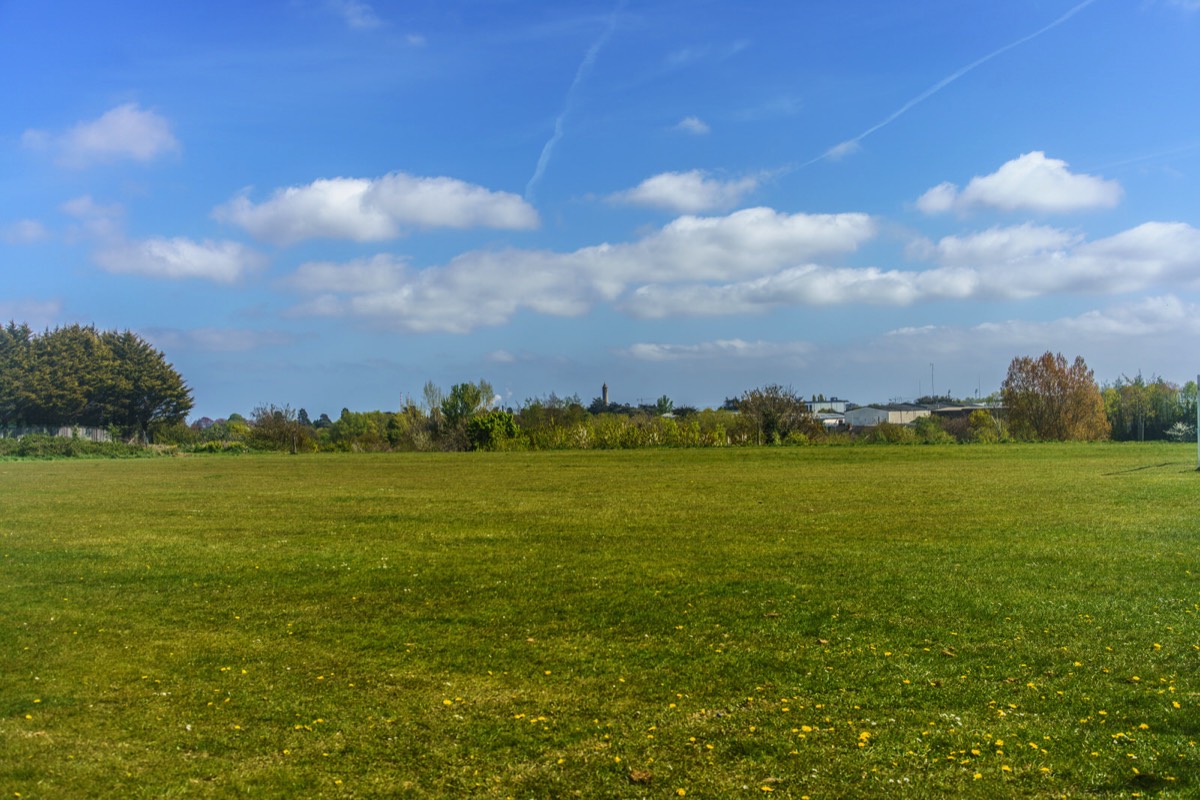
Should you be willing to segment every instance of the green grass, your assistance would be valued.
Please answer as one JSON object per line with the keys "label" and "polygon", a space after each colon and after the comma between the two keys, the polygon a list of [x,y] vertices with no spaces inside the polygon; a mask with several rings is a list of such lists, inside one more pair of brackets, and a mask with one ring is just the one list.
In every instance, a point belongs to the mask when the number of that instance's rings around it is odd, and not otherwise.
{"label": "green grass", "polygon": [[987,447],[813,448],[505,454],[199,457],[152,460],[0,463],[0,797],[678,797],[1030,797],[1196,797],[1200,792],[1200,484],[1193,445],[1043,445]]}

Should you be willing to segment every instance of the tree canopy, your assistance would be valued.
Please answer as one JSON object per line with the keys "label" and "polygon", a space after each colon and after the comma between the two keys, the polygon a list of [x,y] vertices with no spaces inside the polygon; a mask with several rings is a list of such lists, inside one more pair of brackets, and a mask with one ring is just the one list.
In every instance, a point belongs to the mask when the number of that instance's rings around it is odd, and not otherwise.
{"label": "tree canopy", "polygon": [[1015,438],[1041,440],[1094,440],[1108,438],[1111,427],[1105,413],[1104,401],[1091,371],[1080,356],[1069,365],[1063,355],[1047,352],[1037,359],[1025,356],[1014,358],[1010,364],[1001,392],[1010,431]]}
{"label": "tree canopy", "polygon": [[161,352],[131,331],[100,331],[92,326],[70,325],[35,335],[27,325],[11,322],[0,331],[0,426],[61,426],[114,427],[124,436],[149,441],[153,427],[181,423],[193,406],[190,389]]}

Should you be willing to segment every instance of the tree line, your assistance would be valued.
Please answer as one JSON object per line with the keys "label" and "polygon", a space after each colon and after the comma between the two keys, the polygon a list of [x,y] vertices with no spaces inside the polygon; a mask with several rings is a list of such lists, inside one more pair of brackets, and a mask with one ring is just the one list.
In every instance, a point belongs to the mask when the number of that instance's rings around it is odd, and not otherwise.
{"label": "tree line", "polygon": [[163,354],[131,331],[99,330],[92,326],[72,325],[36,333],[26,324],[9,323],[0,330],[0,428],[49,427],[71,426],[109,429],[121,438],[151,442],[157,432],[181,424],[193,407],[191,390]]}
{"label": "tree line", "polygon": [[[1196,385],[1176,386],[1160,379],[1123,378],[1112,386],[1100,387],[1082,357],[1070,362],[1060,354],[1046,353],[1039,357],[1014,357],[993,408],[978,408],[966,416],[926,416],[909,425],[883,424],[861,431],[825,427],[811,411],[818,406],[788,387],[772,385],[750,389],[714,410],[677,406],[665,395],[652,404],[625,405],[594,398],[586,407],[578,396],[531,398],[516,408],[502,407],[489,382],[455,384],[447,391],[427,382],[420,400],[405,399],[398,411],[355,412],[344,408],[336,420],[324,414],[313,421],[305,410],[273,405],[259,406],[248,419],[237,414],[208,426],[198,424],[178,431],[179,443],[202,450],[375,451],[594,449],[869,443],[976,443],[1151,438],[1195,440]],[[937,398],[943,405],[953,398]]]}
{"label": "tree line", "polygon": [[652,404],[615,404],[597,396],[586,407],[578,396],[533,398],[516,407],[504,407],[488,381],[458,383],[446,391],[429,381],[419,399],[405,398],[397,411],[354,412],[345,407],[336,421],[323,413],[314,421],[303,408],[266,404],[254,408],[249,418],[233,413],[226,419],[184,424],[192,405],[191,390],[162,353],[134,333],[73,325],[35,333],[26,325],[11,322],[0,330],[0,428],[80,426],[110,429],[123,439],[174,444],[196,450],[259,450],[434,451],[525,449],[592,449],[868,442],[895,443],[988,442],[1019,440],[1196,440],[1196,382],[1181,387],[1156,377],[1122,378],[1101,388],[1081,356],[1070,362],[1061,354],[1013,358],[994,406],[955,418],[931,416],[906,426],[883,424],[861,432],[826,428],[812,413],[815,406],[789,387],[775,384],[750,389],[714,410],[675,405],[665,394]]}

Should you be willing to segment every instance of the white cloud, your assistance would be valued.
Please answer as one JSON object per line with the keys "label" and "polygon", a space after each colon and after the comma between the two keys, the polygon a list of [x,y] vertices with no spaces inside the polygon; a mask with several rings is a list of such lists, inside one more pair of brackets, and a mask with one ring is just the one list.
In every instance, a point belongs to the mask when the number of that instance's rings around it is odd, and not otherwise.
{"label": "white cloud", "polygon": [[687,172],[666,172],[648,178],[636,187],[612,195],[610,199],[619,202],[661,208],[684,213],[694,213],[731,208],[739,203],[743,197],[757,188],[760,180],[756,177],[746,177],[725,181],[712,178],[704,171],[694,170]]}
{"label": "white cloud", "polygon": [[366,259],[360,259],[343,264],[328,262],[311,262],[303,264],[283,281],[284,285],[301,292],[316,293],[336,292],[347,293],[369,293],[393,290],[403,285],[407,269],[407,260],[386,254],[382,254]]}
{"label": "white cloud", "polygon": [[962,212],[977,208],[988,208],[1006,211],[1027,210],[1038,212],[1067,212],[1095,208],[1111,208],[1119,202],[1122,190],[1119,183],[1090,175],[1070,173],[1066,161],[1046,158],[1044,152],[1034,151],[1007,162],[991,175],[974,177],[961,192],[954,184],[944,182],[930,189],[917,200],[917,207],[925,213],[941,213],[952,210]]}
{"label": "white cloud", "polygon": [[203,279],[223,283],[233,283],[266,265],[266,258],[260,253],[238,242],[205,240],[198,242],[185,237],[152,237],[140,240],[129,240],[124,231],[124,208],[119,204],[106,205],[95,202],[90,196],[84,195],[63,203],[62,210],[80,221],[69,237],[89,242],[94,248],[93,261],[110,273],[169,279]]}
{"label": "white cloud", "polygon": [[40,221],[29,219],[23,219],[0,227],[0,241],[10,244],[32,244],[49,239],[49,233]]}
{"label": "white cloud", "polygon": [[815,215],[782,213],[768,208],[751,208],[720,216],[683,216],[633,242],[595,245],[564,253],[513,249],[467,252],[443,265],[416,270],[403,257],[381,256],[341,264],[318,262],[303,265],[283,283],[309,296],[292,313],[356,317],[407,330],[461,332],[506,322],[521,310],[564,316],[582,315],[599,303],[608,303],[638,318],[756,313],[784,306],[873,305],[900,306],[932,301],[1017,299],[1064,294],[1116,294],[1200,286],[1200,230],[1179,222],[1150,222],[1093,242],[1076,232],[1032,224],[993,228],[910,245],[909,254],[931,263],[923,268],[838,267],[815,260],[853,251],[876,234],[876,221],[864,214]]}
{"label": "white cloud", "polygon": [[638,318],[660,318],[678,316],[704,316],[754,313],[785,305],[841,305],[855,303],[882,305],[909,305],[922,297],[918,284],[920,273],[893,270],[832,268],[811,264],[785,269],[770,275],[747,281],[716,285],[697,283],[681,285],[648,284],[635,289],[621,304],[622,310]]}
{"label": "white cloud", "polygon": [[856,343],[853,357],[864,362],[885,363],[927,360],[936,354],[940,370],[970,374],[982,363],[1004,364],[1015,355],[1023,353],[1035,355],[1048,350],[1083,355],[1099,375],[1117,375],[1135,365],[1166,375],[1178,375],[1180,365],[1171,359],[1180,338],[1200,336],[1200,307],[1169,293],[1048,320],[1015,319],[983,322],[970,327],[950,326],[920,326],[893,330],[868,343]]}
{"label": "white cloud", "polygon": [[140,109],[135,103],[128,103],[109,110],[96,120],[80,123],[65,133],[55,136],[44,131],[28,129],[23,135],[23,144],[32,149],[57,151],[59,163],[73,168],[125,159],[147,162],[179,149],[179,143],[172,133],[168,121],[153,111]]}
{"label": "white cloud", "polygon": [[681,120],[676,124],[675,128],[680,131],[695,135],[704,135],[709,133],[711,129],[709,125],[699,118],[695,116],[687,116]]}
{"label": "white cloud", "polygon": [[260,240],[286,245],[312,238],[340,238],[363,242],[388,240],[400,236],[407,227],[427,228],[438,227],[464,228],[481,227],[521,230],[538,226],[537,212],[517,194],[493,191],[447,177],[422,178],[396,172],[374,179],[338,178],[317,180],[308,185],[277,190],[270,199],[255,205],[243,194],[214,210],[215,218],[238,225]]}
{"label": "white cloud", "polygon": [[943,182],[925,192],[917,201],[917,208],[927,214],[945,213],[955,208],[958,197],[958,187],[950,182]]}
{"label": "white cloud", "polygon": [[518,361],[517,356],[505,350],[501,349],[488,353],[485,359],[491,363],[502,364],[512,364]]}
{"label": "white cloud", "polygon": [[944,264],[952,266],[971,266],[1005,264],[1044,256],[1080,242],[1083,237],[1055,228],[1026,223],[1018,226],[1004,227],[994,227],[981,232],[960,236],[947,236],[938,241],[936,245],[920,242],[909,248],[909,253],[916,257],[933,258]]}
{"label": "white cloud", "polygon": [[876,268],[834,268],[813,264],[785,268],[775,272],[735,282],[649,282],[633,290],[620,302],[623,311],[640,318],[755,313],[782,306],[869,304],[899,306],[934,300],[1021,299],[1058,294],[1116,294],[1143,291],[1158,286],[1200,287],[1200,230],[1182,223],[1151,222],[1090,243],[1073,234],[1030,225],[991,230],[965,237],[947,237],[936,245],[925,244],[926,254],[939,258],[943,265],[923,270],[883,270]]}
{"label": "white cloud", "polygon": [[[443,266],[405,272],[400,262],[353,262],[340,271],[335,265],[309,266],[287,279],[291,286],[325,293],[295,308],[296,313],[366,317],[408,330],[465,332],[474,328],[504,323],[523,307],[538,313],[566,316],[580,315],[600,301],[614,301],[633,285],[644,281],[729,280],[772,273],[802,258],[852,251],[875,234],[875,222],[865,214],[818,215],[788,214],[757,207],[718,217],[683,216],[636,242],[615,245],[603,244],[566,253],[521,250],[479,251],[464,254]],[[359,291],[347,287],[369,281],[399,281],[395,286]]]}
{"label": "white cloud", "polygon": [[638,360],[654,362],[723,360],[732,358],[743,359],[759,359],[804,358],[817,351],[815,346],[806,342],[785,342],[747,341],[740,339],[726,339],[687,345],[651,343],[638,343],[631,346],[627,351],[630,356]]}
{"label": "white cloud", "polygon": [[95,260],[107,271],[119,274],[130,274],[156,278],[179,279],[199,278],[222,283],[234,283],[265,264],[263,256],[239,243],[230,241],[209,241],[197,242],[183,237],[169,238],[156,237],[138,241],[123,242],[103,248],[95,254]]}
{"label": "white cloud", "polygon": [[971,330],[979,335],[984,335],[1015,345],[1033,345],[1040,341],[1068,338],[1075,340],[1097,342],[1163,337],[1200,336],[1200,306],[1184,302],[1173,294],[1145,298],[1128,305],[1089,311],[1077,316],[1041,322],[1011,320],[999,323],[982,323]]}

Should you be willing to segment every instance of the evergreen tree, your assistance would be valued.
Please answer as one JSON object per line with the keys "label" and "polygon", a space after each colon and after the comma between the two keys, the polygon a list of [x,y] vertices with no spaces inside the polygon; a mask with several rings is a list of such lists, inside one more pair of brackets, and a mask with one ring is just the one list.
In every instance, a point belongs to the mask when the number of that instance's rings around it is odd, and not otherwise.
{"label": "evergreen tree", "polygon": [[107,386],[108,390],[105,405],[107,423],[119,427],[128,435],[135,435],[143,441],[149,441],[151,427],[172,425],[183,421],[193,404],[190,389],[161,352],[134,333],[110,331],[101,335],[113,357],[112,376]]}
{"label": "evergreen tree", "polygon": [[148,441],[155,426],[169,426],[182,422],[192,407],[191,391],[161,352],[132,332],[98,331],[92,326],[70,325],[34,335],[27,326],[11,323],[0,331],[0,424],[59,426],[116,427],[125,435]]}

